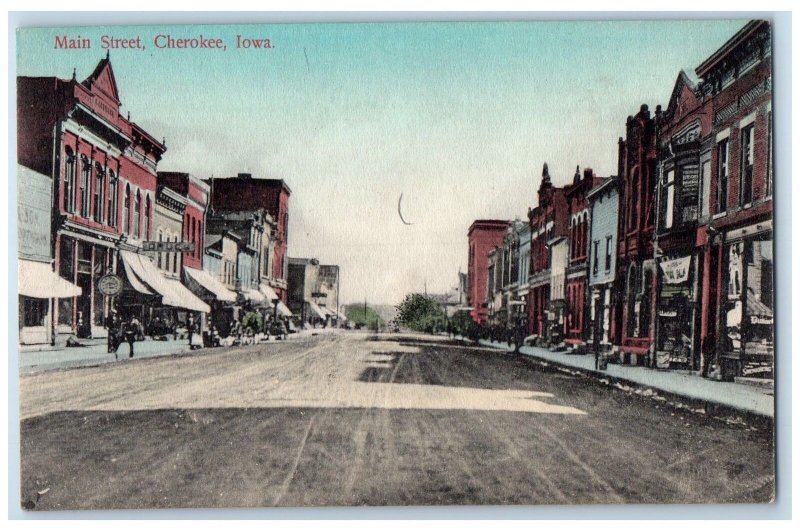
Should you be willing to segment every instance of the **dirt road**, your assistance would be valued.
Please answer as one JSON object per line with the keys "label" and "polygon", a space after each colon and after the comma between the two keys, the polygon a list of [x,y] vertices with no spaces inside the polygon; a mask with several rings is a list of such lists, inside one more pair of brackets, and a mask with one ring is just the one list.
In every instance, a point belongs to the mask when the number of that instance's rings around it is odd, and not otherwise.
{"label": "dirt road", "polygon": [[680,503],[769,501],[774,490],[772,432],[729,423],[677,409],[513,356],[430,337],[338,333],[261,346],[202,351],[180,356],[138,360],[100,367],[50,372],[21,377],[22,503],[38,510],[117,508],[450,504]]}

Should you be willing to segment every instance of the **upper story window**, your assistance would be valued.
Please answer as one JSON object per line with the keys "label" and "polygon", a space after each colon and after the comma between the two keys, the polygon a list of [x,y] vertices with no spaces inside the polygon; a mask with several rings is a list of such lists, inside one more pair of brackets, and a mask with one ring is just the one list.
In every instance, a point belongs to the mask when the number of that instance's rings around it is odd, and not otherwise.
{"label": "upper story window", "polygon": [[717,174],[716,204],[715,213],[721,213],[727,210],[728,185],[729,175],[729,143],[728,139],[724,139],[717,144],[717,163],[718,161]]}
{"label": "upper story window", "polygon": [[772,196],[773,178],[773,134],[772,113],[770,110],[767,114],[767,170],[765,186],[765,196],[768,197]]}
{"label": "upper story window", "polygon": [[663,228],[668,229],[672,227],[674,222],[675,202],[675,170],[670,170],[666,172],[663,184],[662,193],[662,216]]}
{"label": "upper story window", "polygon": [[131,191],[130,184],[126,184],[124,199],[123,204],[123,232],[126,234],[130,234],[130,218],[131,196]]}
{"label": "upper story window", "polygon": [[150,196],[146,195],[145,199],[144,220],[144,225],[143,238],[148,240],[150,232],[151,208],[151,203]]}
{"label": "upper story window", "polygon": [[605,270],[606,272],[610,271],[611,267],[612,250],[612,236],[607,236],[606,239],[605,262]]}
{"label": "upper story window", "polygon": [[105,172],[101,165],[99,163],[95,163],[94,195],[93,206],[93,220],[100,223],[103,221],[103,208],[104,204],[103,193]]}
{"label": "upper story window", "polygon": [[82,156],[81,159],[80,195],[81,199],[80,211],[80,215],[85,218],[89,218],[90,202],[90,185],[91,163],[86,156]]}
{"label": "upper story window", "polygon": [[594,275],[598,274],[599,266],[599,240],[593,240],[592,257],[592,270]]}
{"label": "upper story window", "polygon": [[135,199],[134,208],[134,221],[133,233],[134,237],[138,239],[140,237],[141,221],[141,193],[137,190]]}
{"label": "upper story window", "polygon": [[67,147],[66,150],[65,173],[64,178],[64,210],[69,213],[74,213],[75,209],[75,196],[76,174],[76,166],[77,164],[76,157],[71,148]]}
{"label": "upper story window", "polygon": [[754,125],[751,124],[741,130],[741,144],[740,142],[741,152],[740,157],[741,163],[740,184],[739,205],[743,206],[752,202],[753,188],[753,170],[754,148]]}
{"label": "upper story window", "polygon": [[108,225],[112,227],[117,227],[118,207],[118,180],[113,170],[109,170],[109,175],[108,206]]}

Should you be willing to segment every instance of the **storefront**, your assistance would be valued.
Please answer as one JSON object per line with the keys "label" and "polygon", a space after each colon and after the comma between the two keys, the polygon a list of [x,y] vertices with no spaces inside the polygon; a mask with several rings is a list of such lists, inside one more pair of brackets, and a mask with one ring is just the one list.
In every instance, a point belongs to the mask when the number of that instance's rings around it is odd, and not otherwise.
{"label": "storefront", "polygon": [[238,316],[233,315],[236,306],[237,294],[229,289],[210,272],[192,268],[184,267],[184,277],[187,287],[196,295],[209,305],[211,310],[207,321],[203,323],[205,329],[210,330],[214,328],[218,331],[228,328],[232,320]]}
{"label": "storefront", "polygon": [[18,164],[17,169],[18,194],[17,199],[18,273],[19,335],[19,344],[50,344],[55,342],[53,314],[54,308],[54,300],[69,300],[82,295],[82,290],[71,282],[62,278],[53,270],[51,250],[52,184],[50,177]]}
{"label": "storefront", "polygon": [[611,311],[614,302],[613,283],[609,283],[592,286],[589,313],[589,326],[587,326],[588,342],[594,347],[595,341],[601,351],[610,351],[612,347],[611,320]]}
{"label": "storefront", "polygon": [[659,291],[657,300],[656,363],[657,368],[668,368],[674,366],[693,369],[699,368],[699,349],[695,347],[696,289],[695,283],[697,276],[694,270],[698,262],[690,255],[671,259],[666,259],[659,262],[661,276],[658,286]]}
{"label": "storefront", "polygon": [[61,278],[53,271],[50,263],[19,259],[18,264],[19,324],[19,344],[46,344],[54,342],[54,337],[51,318],[52,314],[53,300],[76,297],[82,294],[81,288]]}
{"label": "storefront", "polygon": [[726,279],[723,295],[724,306],[721,315],[724,333],[721,345],[721,360],[725,377],[738,376],[772,378],[774,371],[774,280],[773,237],[771,222],[743,228],[726,234],[723,256]]}
{"label": "storefront", "polygon": [[[210,313],[210,306],[197,297],[178,280],[165,277],[157,267],[148,257],[129,251],[119,251],[123,265],[125,284],[119,303],[119,309],[123,317],[136,316],[144,326],[145,330],[153,330],[157,323],[165,323],[171,328],[187,326],[189,315],[195,313]],[[195,323],[201,322],[201,316],[195,314]]]}

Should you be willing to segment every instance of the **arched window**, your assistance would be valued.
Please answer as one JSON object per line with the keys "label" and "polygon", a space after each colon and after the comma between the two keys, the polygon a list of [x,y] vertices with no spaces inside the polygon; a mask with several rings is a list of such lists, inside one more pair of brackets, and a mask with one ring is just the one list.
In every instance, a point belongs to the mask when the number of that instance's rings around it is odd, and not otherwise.
{"label": "arched window", "polygon": [[104,203],[103,199],[105,171],[98,161],[95,165],[94,192],[93,209],[93,220],[100,223],[104,220],[103,211],[103,207]]}
{"label": "arched window", "polygon": [[80,190],[81,203],[80,208],[80,215],[85,218],[89,218],[90,200],[90,185],[91,163],[85,155],[81,157],[81,167]]}
{"label": "arched window", "polygon": [[151,203],[150,198],[148,193],[145,200],[144,223],[144,228],[143,237],[145,240],[149,239],[150,232],[151,210]]}
{"label": "arched window", "polygon": [[126,184],[124,200],[123,207],[123,232],[126,234],[130,234],[130,217],[131,197],[131,193],[130,184]]}
{"label": "arched window", "polygon": [[134,208],[134,237],[138,239],[140,237],[141,223],[141,193],[137,190],[135,199]]}
{"label": "arched window", "polygon": [[108,205],[107,213],[108,219],[108,225],[115,228],[117,225],[118,210],[117,205],[118,197],[118,180],[113,170],[109,170],[109,184],[108,197],[107,201]]}
{"label": "arched window", "polygon": [[66,147],[66,154],[63,199],[64,210],[69,213],[74,213],[75,207],[76,162],[76,158],[74,153],[70,147]]}

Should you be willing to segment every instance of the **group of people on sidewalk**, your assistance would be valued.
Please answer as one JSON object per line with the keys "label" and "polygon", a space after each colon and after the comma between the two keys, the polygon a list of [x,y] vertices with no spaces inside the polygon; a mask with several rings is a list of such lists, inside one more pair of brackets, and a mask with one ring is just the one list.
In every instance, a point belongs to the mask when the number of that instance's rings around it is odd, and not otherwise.
{"label": "group of people on sidewalk", "polygon": [[134,357],[134,344],[143,334],[143,328],[139,320],[135,315],[131,315],[126,318],[121,317],[115,309],[112,309],[108,317],[106,326],[108,331],[108,353],[114,353],[116,359],[118,356],[118,349],[123,342],[127,342],[129,346],[129,358]]}

